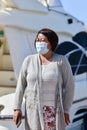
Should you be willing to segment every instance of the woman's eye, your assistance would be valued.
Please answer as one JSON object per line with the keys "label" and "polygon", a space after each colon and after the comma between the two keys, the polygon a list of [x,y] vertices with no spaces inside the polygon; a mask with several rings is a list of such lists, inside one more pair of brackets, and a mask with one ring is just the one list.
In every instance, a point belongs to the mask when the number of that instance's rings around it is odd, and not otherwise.
{"label": "woman's eye", "polygon": [[41,41],[47,41],[45,39],[41,39]]}
{"label": "woman's eye", "polygon": [[42,38],[43,39],[36,39],[36,41],[41,41],[39,42],[43,41],[42,42],[44,41],[45,43],[46,40]]}

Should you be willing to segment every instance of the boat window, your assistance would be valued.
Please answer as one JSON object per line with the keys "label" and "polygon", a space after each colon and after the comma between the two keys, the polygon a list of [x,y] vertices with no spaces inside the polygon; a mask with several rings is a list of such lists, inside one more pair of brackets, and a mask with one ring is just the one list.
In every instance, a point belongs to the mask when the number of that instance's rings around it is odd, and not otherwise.
{"label": "boat window", "polygon": [[85,113],[87,112],[87,108],[82,109],[78,110],[75,114],[76,115],[80,114]]}
{"label": "boat window", "polygon": [[4,106],[2,105],[0,105],[0,113],[4,108]]}
{"label": "boat window", "polygon": [[0,30],[0,37],[3,36],[4,36],[4,31],[2,30]]}
{"label": "boat window", "polygon": [[[87,72],[87,33],[83,34],[85,33],[80,33],[80,36],[79,35],[75,35],[77,36],[72,38],[72,42],[70,41],[66,41],[59,44],[57,49],[55,51],[56,53],[61,54],[67,57],[71,65],[72,70],[73,74],[74,75],[81,74],[85,72]],[[85,41],[80,43],[81,39],[80,42],[78,39],[79,37],[83,39],[81,40]],[[76,42],[73,42],[74,41]]]}
{"label": "boat window", "polygon": [[75,113],[76,117],[77,118],[74,118],[72,122],[75,122],[84,118],[85,113],[87,113],[87,108],[84,108],[79,110]]}
{"label": "boat window", "polygon": [[4,31],[2,30],[0,30],[0,47],[1,47],[3,43]]}
{"label": "boat window", "polygon": [[62,4],[60,0],[49,0],[51,1],[47,0],[37,0],[43,4],[43,5],[49,7],[47,6],[52,7],[58,7],[56,6],[61,7],[62,7]]}
{"label": "boat window", "polygon": [[82,119],[83,119],[83,116],[79,116],[81,117],[78,117],[72,120],[74,121],[72,121],[73,123]]}
{"label": "boat window", "polygon": [[48,2],[46,3],[49,3],[49,6],[58,7],[56,6],[61,7],[62,7],[62,4],[60,0],[50,0],[50,2],[47,1],[49,0],[44,0]]}

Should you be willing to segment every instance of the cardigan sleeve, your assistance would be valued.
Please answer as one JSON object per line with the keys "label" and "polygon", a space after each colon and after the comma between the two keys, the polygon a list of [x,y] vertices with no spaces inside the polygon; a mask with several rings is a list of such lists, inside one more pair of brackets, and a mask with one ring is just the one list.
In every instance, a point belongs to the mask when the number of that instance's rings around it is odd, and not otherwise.
{"label": "cardigan sleeve", "polygon": [[22,67],[21,67],[18,79],[16,89],[14,101],[14,109],[21,109],[21,106],[22,102],[25,89],[27,85],[26,77],[27,71],[27,66],[29,59],[29,57],[26,57],[23,62]]}
{"label": "cardigan sleeve", "polygon": [[72,72],[71,67],[67,59],[67,58],[64,57],[63,60],[62,71],[63,85],[62,98],[63,96],[63,105],[64,111],[65,113],[69,113],[71,106],[73,102],[74,92],[74,85],[75,87],[74,82],[74,78]]}

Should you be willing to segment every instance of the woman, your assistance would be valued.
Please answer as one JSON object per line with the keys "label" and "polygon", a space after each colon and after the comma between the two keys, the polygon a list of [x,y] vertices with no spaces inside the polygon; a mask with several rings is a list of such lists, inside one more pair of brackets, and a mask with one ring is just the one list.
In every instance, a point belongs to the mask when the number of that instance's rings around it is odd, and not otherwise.
{"label": "woman", "polygon": [[18,121],[22,116],[21,105],[24,93],[25,93],[26,111],[26,122],[25,120],[26,126],[26,130],[65,130],[65,126],[69,124],[70,122],[69,112],[73,100],[74,88],[74,83],[71,68],[67,60],[64,56],[56,54],[54,52],[58,44],[58,36],[53,30],[45,28],[38,32],[35,41],[35,47],[38,53],[39,54],[31,55],[27,56],[24,61],[21,69],[17,85],[16,93],[15,97],[14,114],[13,119],[16,125],[17,125]]}

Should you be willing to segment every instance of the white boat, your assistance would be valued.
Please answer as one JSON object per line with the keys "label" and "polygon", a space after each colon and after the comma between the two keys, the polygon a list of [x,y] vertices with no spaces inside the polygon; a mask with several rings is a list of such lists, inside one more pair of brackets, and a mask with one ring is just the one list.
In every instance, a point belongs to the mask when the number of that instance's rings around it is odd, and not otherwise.
{"label": "white boat", "polygon": [[[16,130],[16,128],[13,122],[12,118],[13,112],[13,107],[12,109],[13,104],[14,94],[17,80],[19,73],[20,68],[23,61],[23,60],[27,55],[36,53],[34,46],[34,39],[36,35],[37,31],[45,27],[46,28],[50,28],[54,30],[55,30],[59,37],[59,46],[56,52],[60,52],[66,56],[69,60],[72,67],[73,72],[75,79],[75,92],[74,101],[71,110],[70,115],[71,113],[71,123],[67,129],[68,130],[72,130],[76,128],[76,130],[83,130],[83,116],[87,111],[87,57],[87,47],[86,43],[87,39],[86,38],[87,36],[83,22],[80,21],[76,18],[65,12],[60,0],[31,0],[33,1],[28,0],[24,1],[18,0],[1,0],[0,19],[0,96],[1,94],[0,101],[0,130]],[[24,119],[23,117],[23,122],[21,125],[18,129],[19,130],[24,130]],[[24,113],[24,104],[23,102],[22,109]]]}

